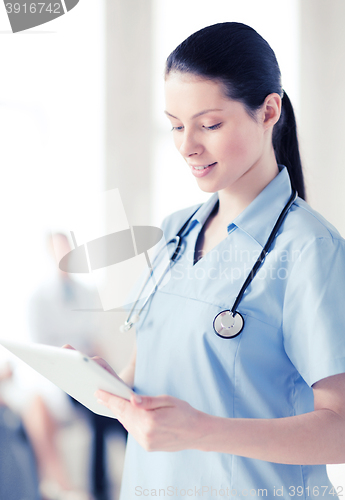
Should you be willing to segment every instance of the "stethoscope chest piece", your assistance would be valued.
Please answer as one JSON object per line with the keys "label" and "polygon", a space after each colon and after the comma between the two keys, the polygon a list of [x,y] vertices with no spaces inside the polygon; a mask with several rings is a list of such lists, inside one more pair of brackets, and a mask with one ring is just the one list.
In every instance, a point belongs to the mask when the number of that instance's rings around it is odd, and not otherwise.
{"label": "stethoscope chest piece", "polygon": [[240,334],[244,326],[244,320],[241,314],[237,312],[233,313],[229,310],[221,311],[214,319],[213,325],[215,332],[219,337],[226,338],[233,338]]}

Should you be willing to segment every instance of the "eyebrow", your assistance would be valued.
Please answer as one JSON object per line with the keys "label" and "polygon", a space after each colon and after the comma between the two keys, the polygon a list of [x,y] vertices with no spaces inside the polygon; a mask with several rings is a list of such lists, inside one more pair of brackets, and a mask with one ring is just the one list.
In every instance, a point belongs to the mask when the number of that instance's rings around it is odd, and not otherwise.
{"label": "eyebrow", "polygon": [[[196,118],[207,113],[215,111],[221,111],[223,110],[219,108],[216,108],[212,109],[207,109],[197,113],[196,114],[192,116],[192,119]],[[164,111],[165,114],[173,118],[178,119],[177,117],[173,115],[166,111]]]}

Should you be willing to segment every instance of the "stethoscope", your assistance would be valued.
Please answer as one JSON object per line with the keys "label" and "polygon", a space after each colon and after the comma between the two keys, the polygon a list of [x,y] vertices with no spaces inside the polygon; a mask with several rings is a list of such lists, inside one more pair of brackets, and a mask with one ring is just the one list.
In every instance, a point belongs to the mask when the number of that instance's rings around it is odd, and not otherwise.
{"label": "stethoscope", "polygon": [[[231,309],[221,311],[214,317],[213,326],[215,332],[219,337],[227,339],[236,337],[242,332],[244,325],[244,318],[237,310],[240,303],[246,290],[254,278],[259,268],[263,263],[268,252],[290,208],[298,196],[297,192],[294,189],[289,199],[279,216],[266,242],[264,247],[255,263],[242,286],[235,300]],[[161,251],[165,248],[174,248],[169,257],[169,261],[157,282],[150,293],[145,300],[138,313],[134,313],[135,308],[141,297],[142,293],[153,273],[153,265],[150,269],[148,276],[141,289],[124,323],[119,329],[123,332],[130,330],[135,323],[139,321],[141,313],[148,302],[152,298],[166,274],[178,258],[182,245],[182,235],[189,222],[200,207],[198,207],[196,211],[191,215],[178,232],[176,236],[171,239]],[[155,258],[156,261],[160,253],[159,251]]]}

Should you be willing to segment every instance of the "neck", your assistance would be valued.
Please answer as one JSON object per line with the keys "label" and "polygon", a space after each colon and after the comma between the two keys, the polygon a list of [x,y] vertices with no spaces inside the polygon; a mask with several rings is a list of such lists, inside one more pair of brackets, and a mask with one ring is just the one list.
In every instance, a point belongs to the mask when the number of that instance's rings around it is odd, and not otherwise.
{"label": "neck", "polygon": [[219,204],[217,215],[218,220],[227,224],[227,225],[238,216],[279,173],[279,169],[274,154],[273,157],[265,168],[261,168],[259,164],[256,164],[241,177],[234,185],[219,191],[218,190]]}

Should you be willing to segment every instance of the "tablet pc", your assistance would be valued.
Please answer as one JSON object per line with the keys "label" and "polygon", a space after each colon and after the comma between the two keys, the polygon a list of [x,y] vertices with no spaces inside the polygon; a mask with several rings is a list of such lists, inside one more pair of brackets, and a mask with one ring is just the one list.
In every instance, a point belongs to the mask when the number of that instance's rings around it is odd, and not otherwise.
{"label": "tablet pc", "polygon": [[99,388],[128,400],[133,392],[126,384],[116,378],[90,358],[79,351],[40,344],[32,343],[24,343],[5,340],[0,339],[0,344],[53,383],[96,414],[107,416],[112,418],[116,418],[110,410],[104,406],[98,403],[94,394]]}

